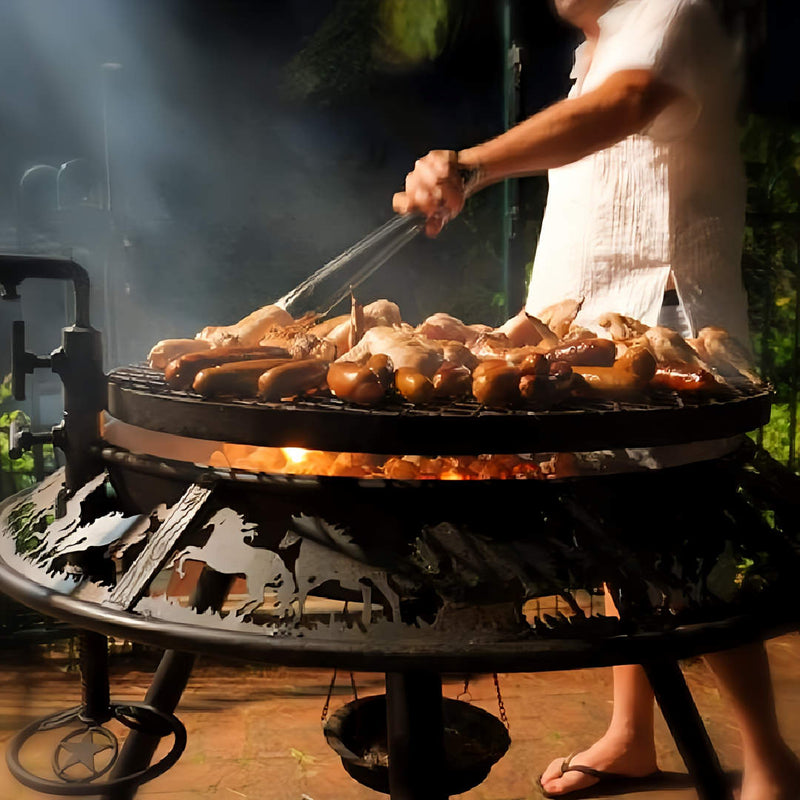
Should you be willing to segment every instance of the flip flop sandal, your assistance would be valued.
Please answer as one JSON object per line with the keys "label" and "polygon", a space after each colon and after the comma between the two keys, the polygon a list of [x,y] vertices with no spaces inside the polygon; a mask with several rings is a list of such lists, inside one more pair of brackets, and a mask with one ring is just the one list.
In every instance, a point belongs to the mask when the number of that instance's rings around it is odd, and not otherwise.
{"label": "flip flop sandal", "polygon": [[572,764],[572,760],[579,751],[575,751],[562,761],[559,777],[563,777],[566,772],[578,772],[596,779],[596,783],[589,786],[558,794],[553,794],[546,791],[541,783],[541,774],[538,779],[539,788],[544,798],[570,798],[570,800],[578,800],[582,797],[590,797],[602,795],[621,793],[632,791],[634,787],[642,786],[661,773],[659,769],[645,776],[637,777],[597,769],[582,765]]}

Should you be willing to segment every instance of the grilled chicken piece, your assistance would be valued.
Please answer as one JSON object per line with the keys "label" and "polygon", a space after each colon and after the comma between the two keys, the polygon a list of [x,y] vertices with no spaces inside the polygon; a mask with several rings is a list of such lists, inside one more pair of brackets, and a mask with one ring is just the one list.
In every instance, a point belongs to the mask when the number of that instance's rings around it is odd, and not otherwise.
{"label": "grilled chicken piece", "polygon": [[465,367],[472,371],[480,362],[479,358],[464,344],[456,341],[441,341],[444,360],[445,363],[454,366]]}
{"label": "grilled chicken piece", "polygon": [[563,339],[567,334],[579,311],[583,304],[583,297],[580,300],[568,299],[552,305],[539,312],[539,318],[559,339]]}
{"label": "grilled chicken piece", "polygon": [[358,343],[362,337],[366,329],[365,325],[364,306],[356,300],[355,296],[351,291],[351,303],[350,324],[348,340],[348,349],[350,349]]}
{"label": "grilled chicken piece", "polygon": [[516,348],[508,336],[503,333],[494,332],[490,331],[479,336],[469,347],[470,351],[480,360],[489,359],[504,359],[507,352]]}
{"label": "grilled chicken piece", "polygon": [[327,361],[333,360],[336,355],[335,345],[327,339],[318,337],[310,333],[302,332],[297,334],[287,343],[287,347],[293,359],[302,359],[315,358]]}
{"label": "grilled chicken piece", "polygon": [[347,322],[350,318],[350,314],[343,314],[314,324],[308,329],[308,333],[312,334],[320,338],[326,337],[339,325],[344,322]]}
{"label": "grilled chicken piece", "polygon": [[586,339],[592,339],[597,337],[597,333],[585,327],[573,323],[570,326],[566,334],[562,337],[562,342],[571,342]]}
{"label": "grilled chicken piece", "polygon": [[151,368],[156,369],[163,370],[169,362],[183,355],[190,353],[203,351],[208,349],[212,346],[208,342],[196,339],[166,339],[158,342],[151,349],[148,355],[148,361]]}
{"label": "grilled chicken piece", "polygon": [[713,326],[709,326],[700,330],[697,338],[689,341],[700,357],[725,377],[741,376],[758,385],[761,381],[759,375],[755,372],[750,354],[740,341],[733,337],[724,328]]}
{"label": "grilled chicken piece", "polygon": [[708,365],[704,363],[698,354],[686,340],[677,332],[669,328],[661,326],[655,326],[646,330],[639,341],[647,344],[659,364],[674,364],[678,363],[708,370]]}
{"label": "grilled chicken piece", "polygon": [[596,323],[601,327],[607,330],[611,338],[616,341],[630,339],[644,335],[648,329],[647,326],[635,319],[613,312],[608,312],[599,316]]}
{"label": "grilled chicken piece", "polygon": [[277,327],[291,325],[294,321],[290,314],[283,309],[276,305],[267,305],[256,310],[235,324],[228,326],[208,326],[198,333],[196,338],[207,341],[213,346],[257,346],[268,330]]}
{"label": "grilled chicken piece", "polygon": [[477,329],[483,327],[492,330],[486,326],[473,326],[467,325],[457,318],[442,312],[437,312],[429,317],[415,329],[417,333],[434,340],[459,342],[463,344],[470,345],[475,341],[482,331]]}
{"label": "grilled chicken piece", "polygon": [[[363,327],[364,333],[371,328],[380,326],[387,327],[401,326],[402,321],[398,304],[384,299],[379,299],[363,307]],[[351,344],[351,319],[349,315],[348,318],[344,320],[327,334],[325,338],[334,344],[336,348],[337,357],[340,357],[349,351]]]}
{"label": "grilled chicken piece", "polygon": [[558,336],[541,320],[527,313],[523,310],[496,329],[495,333],[501,333],[507,336],[514,347],[539,346],[550,348],[558,345]]}
{"label": "grilled chicken piece", "polygon": [[406,368],[412,369],[430,378],[443,363],[444,354],[442,345],[417,334],[413,330],[384,326],[379,326],[368,329],[359,343],[337,360],[365,364],[372,355],[385,354],[391,359],[395,369]]}

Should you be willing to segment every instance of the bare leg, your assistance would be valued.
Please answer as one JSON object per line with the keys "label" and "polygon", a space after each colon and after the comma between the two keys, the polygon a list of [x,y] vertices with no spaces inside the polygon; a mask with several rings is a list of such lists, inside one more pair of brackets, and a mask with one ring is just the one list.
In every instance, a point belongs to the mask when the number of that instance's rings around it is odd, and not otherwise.
{"label": "bare leg", "polygon": [[[643,669],[637,665],[613,666],[613,713],[608,729],[601,739],[586,750],[578,753],[571,761],[575,764],[634,777],[643,777],[657,770],[654,736],[654,694]],[[597,779],[578,772],[567,772],[560,778],[563,759],[559,758],[551,763],[541,777],[542,787],[553,796],[569,793],[595,784]],[[610,596],[606,593],[606,614],[618,615]]]}
{"label": "bare leg", "polygon": [[784,741],[780,733],[776,712],[768,659],[764,646],[758,643],[706,656],[705,659],[730,703],[740,731],[743,750],[743,776],[741,800],[794,800],[800,791],[800,762]]}

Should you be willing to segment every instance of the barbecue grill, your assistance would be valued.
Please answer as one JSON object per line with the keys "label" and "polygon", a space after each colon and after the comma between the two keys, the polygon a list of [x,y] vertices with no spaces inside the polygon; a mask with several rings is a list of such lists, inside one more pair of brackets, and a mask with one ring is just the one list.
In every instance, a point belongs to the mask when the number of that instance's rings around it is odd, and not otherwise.
{"label": "barbecue grill", "polygon": [[[398,401],[366,411],[324,396],[291,403],[209,400],[167,388],[160,374],[140,365],[101,374],[99,336],[88,324],[86,275],[76,263],[0,257],[0,281],[8,295],[28,276],[68,278],[76,285],[76,325],[64,330],[64,344],[48,361],[26,353],[18,326],[15,341],[15,384],[22,395],[25,372],[49,363],[65,382],[65,420],[53,436],[66,455],[66,468],[0,506],[0,589],[33,608],[84,629],[82,656],[84,702],[79,708],[48,717],[22,731],[9,751],[9,767],[20,781],[49,794],[127,797],[178,759],[186,736],[174,712],[190,674],[194,655],[209,650],[235,659],[386,672],[387,752],[388,790],[394,800],[439,800],[480,781],[504,747],[495,747],[484,772],[437,782],[441,763],[458,761],[444,743],[441,695],[442,673],[561,670],[629,663],[643,664],[677,744],[703,800],[731,795],[678,667],[677,660],[795,628],[788,597],[796,575],[797,487],[791,477],[739,434],[762,425],[769,417],[770,391],[755,388],[723,398],[692,401],[665,392],[641,402],[574,400],[551,411],[489,410],[465,401],[416,408]],[[358,477],[264,473],[135,452],[103,438],[97,425],[100,413],[150,432],[257,447],[286,447],[354,453],[499,457],[507,453],[544,454],[671,446],[702,441],[720,444],[712,460],[687,447],[683,464],[649,470],[639,462],[628,472],[559,479],[391,480],[377,473]],[[32,774],[23,764],[24,745],[43,731],[69,727],[62,742],[113,736],[104,725],[114,717],[132,730],[106,766],[78,775],[54,763],[55,779]],[[144,704],[120,703],[109,699],[106,636],[148,643],[166,651]],[[607,618],[588,611],[584,598],[605,584],[611,591],[621,616]],[[540,598],[556,596],[562,601],[559,614],[536,611]],[[361,761],[350,773],[368,785],[382,785]],[[169,755],[151,766],[157,744],[172,736]],[[346,728],[341,713],[327,733],[332,741]],[[37,435],[18,431],[17,438],[29,445]],[[363,704],[342,713],[366,714]],[[186,589],[191,564],[197,577]]]}

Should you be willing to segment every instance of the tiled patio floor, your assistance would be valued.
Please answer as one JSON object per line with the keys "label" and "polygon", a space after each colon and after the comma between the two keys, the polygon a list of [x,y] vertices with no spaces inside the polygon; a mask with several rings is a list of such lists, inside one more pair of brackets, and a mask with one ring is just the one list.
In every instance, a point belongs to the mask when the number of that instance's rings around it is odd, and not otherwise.
{"label": "tiled patio floor", "polygon": [[[176,767],[141,789],[137,797],[147,800],[365,800],[381,796],[351,781],[325,742],[320,726],[320,716],[331,675],[328,671],[199,662],[177,712],[188,729],[188,746]],[[502,674],[499,681],[509,720],[512,746],[484,783],[460,797],[466,800],[527,800],[540,797],[534,785],[540,770],[552,759],[590,741],[603,730],[610,711],[610,669],[538,674]],[[79,675],[64,670],[64,660],[32,657],[24,661],[8,653],[0,668],[0,747],[4,751],[13,733],[32,719],[79,702]],[[779,711],[787,740],[800,752],[800,637],[794,635],[777,638],[768,644],[774,675]],[[737,736],[726,705],[701,661],[685,663],[686,677],[724,766],[734,769],[740,764]],[[150,663],[114,658],[111,694],[129,700],[142,699],[151,678]],[[661,769],[684,771],[663,720],[656,722]],[[497,715],[497,701],[491,676],[482,676],[471,683],[473,702]],[[5,800],[31,800],[43,797],[19,786],[2,765],[0,769],[0,799]],[[625,795],[632,800],[691,800],[697,796],[692,788],[662,789]],[[383,676],[359,673],[355,676],[359,695],[383,692]],[[341,674],[331,711],[351,699],[349,677]],[[459,680],[446,681],[445,694],[454,698],[463,687]]]}

